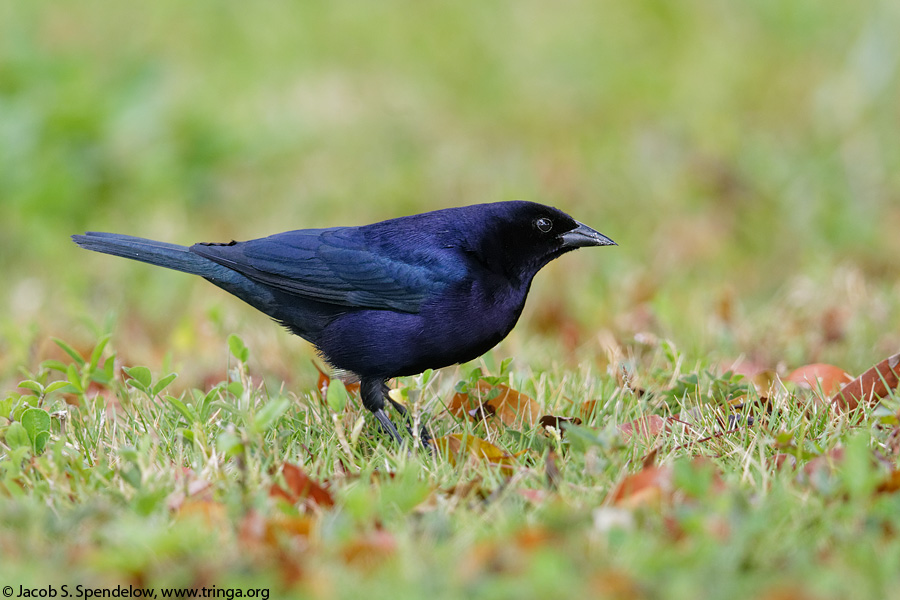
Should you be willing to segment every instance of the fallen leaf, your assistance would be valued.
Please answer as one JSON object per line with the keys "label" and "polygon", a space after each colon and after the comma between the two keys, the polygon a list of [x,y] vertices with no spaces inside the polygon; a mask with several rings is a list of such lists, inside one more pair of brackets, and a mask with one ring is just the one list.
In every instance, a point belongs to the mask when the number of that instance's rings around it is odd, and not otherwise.
{"label": "fallen leaf", "polygon": [[843,462],[845,453],[843,447],[836,447],[823,454],[814,458],[805,464],[803,468],[803,473],[810,478],[820,473],[832,473],[838,465]]}
{"label": "fallen leaf", "polygon": [[[313,364],[319,373],[319,376],[317,384],[317,388],[320,392],[323,398],[325,397],[331,378],[314,360]],[[360,382],[345,382],[345,387],[348,393],[358,393],[360,389]]]}
{"label": "fallen leaf", "polygon": [[463,434],[451,434],[431,441],[439,451],[447,453],[452,464],[458,464],[463,454],[484,460],[490,464],[498,466],[504,471],[512,472],[517,463],[517,459],[522,453],[514,455],[480,438],[471,435],[463,436]]}
{"label": "fallen leaf", "polygon": [[562,479],[558,464],[559,458],[554,450],[550,450],[547,455],[545,465],[545,472],[548,487],[553,490],[557,490]]}
{"label": "fallen leaf", "polygon": [[839,390],[844,385],[853,379],[851,375],[839,367],[833,365],[821,363],[815,363],[797,368],[787,376],[785,380],[795,383],[799,386],[816,391],[821,390],[823,394],[830,396]]}
{"label": "fallen leaf", "polygon": [[886,359],[869,369],[856,379],[845,385],[840,390],[831,400],[832,405],[839,410],[853,410],[861,403],[868,405],[874,405],[898,386],[900,369],[900,352]]}
{"label": "fallen leaf", "polygon": [[[629,475],[619,483],[610,495],[612,504],[633,508],[641,506],[658,506],[672,501],[676,489],[674,476],[675,470],[672,465],[662,466],[651,466],[646,466],[636,473]],[[708,459],[701,457],[696,457],[688,463],[689,468],[695,472],[712,470],[710,491],[720,492],[726,489],[718,470]]]}
{"label": "fallen leaf", "polygon": [[900,471],[896,470],[892,470],[888,477],[880,483],[876,489],[876,493],[894,493],[900,490]]}
{"label": "fallen leaf", "polygon": [[591,576],[588,581],[590,591],[589,596],[596,598],[606,598],[618,600],[640,599],[648,597],[636,580],[623,571],[617,570],[613,567],[609,567],[604,570]]}
{"label": "fallen leaf", "polygon": [[282,472],[287,486],[287,490],[276,484],[271,485],[269,493],[270,497],[283,499],[290,504],[296,504],[303,501],[308,508],[318,507],[329,508],[334,507],[334,500],[330,492],[314,481],[301,469],[295,465],[288,463],[284,463]]}
{"label": "fallen leaf", "polygon": [[671,466],[660,467],[656,466],[649,466],[636,473],[628,475],[615,489],[611,494],[612,504],[623,505],[632,508],[645,505],[657,505],[662,503],[663,499],[670,496],[673,485],[673,470]]}
{"label": "fallen leaf", "polygon": [[645,439],[650,439],[655,437],[664,432],[669,432],[667,420],[657,415],[648,415],[618,426],[619,431],[624,441],[628,443],[635,435],[639,435]]}
{"label": "fallen leaf", "polygon": [[202,521],[211,528],[217,529],[223,527],[227,520],[227,513],[224,504],[211,500],[189,498],[181,504],[175,513],[177,519],[198,519]]}
{"label": "fallen leaf", "polygon": [[392,534],[384,530],[377,530],[349,542],[342,550],[342,556],[347,563],[368,569],[375,568],[396,551],[396,542]]}
{"label": "fallen leaf", "polygon": [[207,480],[197,476],[192,469],[184,468],[179,476],[176,470],[176,481],[179,487],[167,497],[167,507],[171,510],[179,510],[187,499],[193,499],[212,500],[212,484]]}
{"label": "fallen leaf", "polygon": [[[465,415],[478,419],[483,419],[488,416],[495,415],[508,427],[534,426],[540,415],[540,407],[537,402],[528,396],[510,388],[503,384],[492,385],[487,381],[479,380],[475,390],[470,389],[468,393],[456,393],[451,399],[448,405],[448,410],[457,417],[461,417]],[[490,397],[493,390],[497,394]]]}
{"label": "fallen leaf", "polygon": [[578,417],[566,417],[550,415],[544,415],[539,419],[539,423],[542,428],[546,429],[551,427],[559,431],[561,437],[565,436],[565,429],[563,426],[564,423],[569,423],[573,425],[582,425],[582,419]]}

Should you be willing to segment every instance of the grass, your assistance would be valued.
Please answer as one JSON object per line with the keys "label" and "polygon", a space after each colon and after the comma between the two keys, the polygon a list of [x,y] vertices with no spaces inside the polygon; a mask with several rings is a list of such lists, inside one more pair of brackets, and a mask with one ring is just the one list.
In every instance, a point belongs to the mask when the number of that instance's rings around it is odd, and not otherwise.
{"label": "grass", "polygon": [[[0,466],[5,497],[0,513],[5,546],[4,581],[34,587],[135,585],[156,588],[265,588],[275,595],[409,597],[592,595],[615,597],[740,597],[801,592],[811,597],[884,597],[896,583],[898,495],[888,452],[897,445],[896,399],[888,398],[880,411],[840,416],[819,404],[815,393],[778,385],[764,403],[742,379],[682,368],[684,357],[664,342],[631,365],[646,375],[641,395],[592,369],[562,375],[510,369],[500,379],[531,395],[546,413],[586,418],[561,435],[541,427],[502,427],[496,416],[484,422],[451,416],[444,407],[453,392],[451,378],[428,375],[399,382],[440,439],[450,434],[492,441],[503,457],[458,451],[442,442],[434,455],[393,447],[364,416],[354,395],[333,394],[345,407],[337,413],[317,390],[299,394],[259,384],[244,361],[232,358],[227,377],[210,388],[167,394],[174,381],[140,366],[109,379],[103,364],[115,364],[116,355],[104,339],[91,359],[70,348],[74,361],[45,362],[30,380],[43,384],[65,370],[69,384],[39,398],[38,392],[11,396],[4,408],[17,423],[26,405],[36,405],[53,416],[46,448],[10,445]],[[619,426],[650,415],[678,416],[665,433],[627,436]],[[282,473],[285,464],[296,465],[327,489],[328,503]],[[729,398],[746,397],[737,427],[728,426]],[[585,389],[598,401],[587,413],[580,412]],[[250,351],[233,337],[232,352],[247,361]],[[625,478],[632,471],[651,478],[648,484]],[[482,370],[463,366],[468,379],[477,379]]]}
{"label": "grass", "polygon": [[[858,375],[900,347],[899,239],[898,12],[895,2],[750,1],[727,6],[706,0],[613,2],[381,3],[377,6],[273,1],[251,7],[227,2],[159,2],[142,6],[37,1],[0,7],[0,274],[0,584],[37,587],[75,585],[267,589],[273,597],[750,597],[890,597],[897,585],[896,394],[847,416],[791,383],[768,385],[807,363],[830,362]],[[67,236],[93,228],[181,242],[250,238],[290,228],[359,223],[446,206],[515,198],[554,203],[619,242],[619,248],[568,255],[539,274],[519,327],[497,348],[474,364],[395,382],[439,436],[486,440],[489,457],[457,455],[446,440],[434,457],[387,446],[350,393],[321,397],[309,348],[201,281],[112,258],[76,252]],[[475,385],[478,370],[530,398],[522,405],[539,415],[581,417],[564,435],[497,414],[486,424],[447,411],[460,381]],[[334,507],[307,500],[289,465],[297,465],[334,500]],[[629,437],[620,426],[642,419],[675,417],[659,435]],[[729,421],[735,396],[743,396],[742,418]],[[754,378],[725,375],[739,358],[738,368]]]}

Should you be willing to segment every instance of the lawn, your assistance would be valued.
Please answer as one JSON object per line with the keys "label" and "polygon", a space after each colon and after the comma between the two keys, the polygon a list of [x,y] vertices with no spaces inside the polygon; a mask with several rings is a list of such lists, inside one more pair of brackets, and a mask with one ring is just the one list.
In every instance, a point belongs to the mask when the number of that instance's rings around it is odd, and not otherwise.
{"label": "lawn", "polygon": [[[36,0],[0,7],[0,386],[0,587],[12,597],[82,597],[193,590],[199,597],[418,598],[886,598],[900,586],[900,400],[889,359],[900,351],[900,9],[896,2],[773,1],[408,3],[237,2],[63,3]],[[113,231],[180,243],[254,238],[288,229],[358,224],[445,207],[515,198],[555,205],[619,242],[619,247],[579,250],[539,273],[519,325],[498,347],[472,363],[393,381],[394,393],[437,437],[433,453],[394,447],[365,415],[353,386],[332,379],[309,345],[201,279],[75,248],[68,236],[88,230]],[[850,409],[839,387],[886,360],[865,382],[886,388]]]}

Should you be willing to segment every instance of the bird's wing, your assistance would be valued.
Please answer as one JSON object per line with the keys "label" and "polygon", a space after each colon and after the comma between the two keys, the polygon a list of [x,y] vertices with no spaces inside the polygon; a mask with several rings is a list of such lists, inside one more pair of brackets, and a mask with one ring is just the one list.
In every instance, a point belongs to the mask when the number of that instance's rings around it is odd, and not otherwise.
{"label": "bird's wing", "polygon": [[225,244],[196,244],[191,251],[242,274],[250,279],[296,296],[344,306],[417,312],[428,295],[440,290],[461,275],[427,252],[401,252],[395,244],[374,244],[365,238],[358,228],[334,228],[291,231],[255,240]]}

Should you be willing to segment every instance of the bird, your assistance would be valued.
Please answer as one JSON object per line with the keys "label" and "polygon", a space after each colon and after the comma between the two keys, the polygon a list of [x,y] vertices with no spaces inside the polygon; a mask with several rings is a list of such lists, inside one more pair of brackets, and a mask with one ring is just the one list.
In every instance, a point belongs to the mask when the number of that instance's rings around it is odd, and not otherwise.
{"label": "bird", "polygon": [[[495,346],[509,334],[520,317],[534,277],[549,262],[580,247],[617,245],[614,241],[558,209],[534,202],[515,200],[454,207],[385,220],[367,225],[292,230],[257,239],[219,243],[202,242],[187,246],[113,233],[89,232],[71,237],[82,248],[198,275],[254,307],[310,343],[327,363],[359,380],[362,403],[391,438],[402,445],[400,434],[385,411],[386,399],[406,418],[405,408],[389,399],[387,381],[473,360]],[[430,437],[424,427],[419,441]]]}

